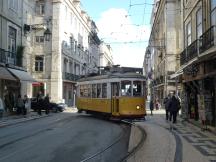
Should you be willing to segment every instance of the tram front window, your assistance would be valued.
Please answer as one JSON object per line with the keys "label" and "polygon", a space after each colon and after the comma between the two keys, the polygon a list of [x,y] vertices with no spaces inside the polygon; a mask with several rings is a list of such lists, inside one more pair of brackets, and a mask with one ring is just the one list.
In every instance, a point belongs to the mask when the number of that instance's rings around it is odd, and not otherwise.
{"label": "tram front window", "polygon": [[122,81],[121,84],[121,95],[124,96],[131,96],[131,81]]}
{"label": "tram front window", "polygon": [[141,90],[142,90],[141,86],[141,82],[139,81],[134,81],[133,84],[133,96],[141,96],[142,95]]}

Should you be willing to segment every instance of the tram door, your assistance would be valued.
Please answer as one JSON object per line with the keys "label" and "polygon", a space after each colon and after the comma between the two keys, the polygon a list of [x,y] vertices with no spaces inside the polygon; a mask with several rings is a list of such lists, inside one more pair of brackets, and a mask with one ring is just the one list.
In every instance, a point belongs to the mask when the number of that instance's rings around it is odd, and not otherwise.
{"label": "tram door", "polygon": [[119,113],[119,90],[120,86],[119,82],[114,82],[112,83],[111,84],[111,111],[113,115],[118,115]]}

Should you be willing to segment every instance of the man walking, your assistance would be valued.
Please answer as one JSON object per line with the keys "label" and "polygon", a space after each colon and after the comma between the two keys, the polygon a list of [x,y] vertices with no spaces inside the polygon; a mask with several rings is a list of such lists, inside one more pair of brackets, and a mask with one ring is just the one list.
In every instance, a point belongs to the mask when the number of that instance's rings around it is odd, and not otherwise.
{"label": "man walking", "polygon": [[178,112],[180,107],[180,103],[178,99],[175,95],[175,93],[174,91],[172,98],[170,99],[170,103],[168,107],[170,108],[168,108],[170,112],[170,116],[169,120],[173,122],[174,123],[176,123],[176,119],[177,115]]}
{"label": "man walking", "polygon": [[166,113],[166,120],[170,119],[169,118],[169,106],[171,98],[171,96],[169,93],[168,95],[164,100],[165,109]]}

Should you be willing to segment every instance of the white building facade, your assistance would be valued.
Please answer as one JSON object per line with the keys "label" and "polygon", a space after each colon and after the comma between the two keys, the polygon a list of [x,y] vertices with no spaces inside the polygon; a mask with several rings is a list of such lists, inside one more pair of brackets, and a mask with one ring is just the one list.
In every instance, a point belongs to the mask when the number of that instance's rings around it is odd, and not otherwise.
{"label": "white building facade", "polygon": [[[81,76],[91,72],[97,72],[97,68],[99,64],[99,47],[100,41],[97,35],[97,28],[94,22],[89,17],[80,7],[80,1],[76,0],[34,0],[27,6],[29,15],[26,15],[26,23],[34,28],[26,36],[26,46],[27,46],[25,55],[27,60],[28,60],[27,69],[38,82],[32,84],[28,91],[35,97],[39,91],[42,91],[44,95],[49,94],[53,102],[64,102],[70,106],[74,105],[75,84],[77,79]],[[50,40],[46,40],[44,36],[44,32],[48,28],[52,34]],[[30,12],[32,8],[35,9]],[[46,26],[46,29],[42,28]]]}
{"label": "white building facade", "polygon": [[106,45],[106,44],[102,42],[100,46],[100,57],[99,55],[100,59],[100,67],[110,66],[114,65],[112,51],[112,49],[110,45]]}

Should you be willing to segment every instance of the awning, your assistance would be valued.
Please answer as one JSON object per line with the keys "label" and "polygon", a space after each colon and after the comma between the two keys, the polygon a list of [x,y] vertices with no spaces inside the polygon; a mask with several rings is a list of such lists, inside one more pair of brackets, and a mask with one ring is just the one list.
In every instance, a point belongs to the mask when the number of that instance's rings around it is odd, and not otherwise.
{"label": "awning", "polygon": [[183,74],[183,70],[182,70],[180,71],[179,71],[171,75],[170,76],[171,79],[173,79],[182,74]]}
{"label": "awning", "polygon": [[32,77],[30,74],[25,71],[15,69],[9,68],[7,69],[11,72],[18,78],[22,81],[35,82],[37,81],[33,78]]}
{"label": "awning", "polygon": [[17,81],[15,80],[18,80],[13,76],[12,75],[6,68],[2,67],[0,67],[0,79],[11,80]]}

